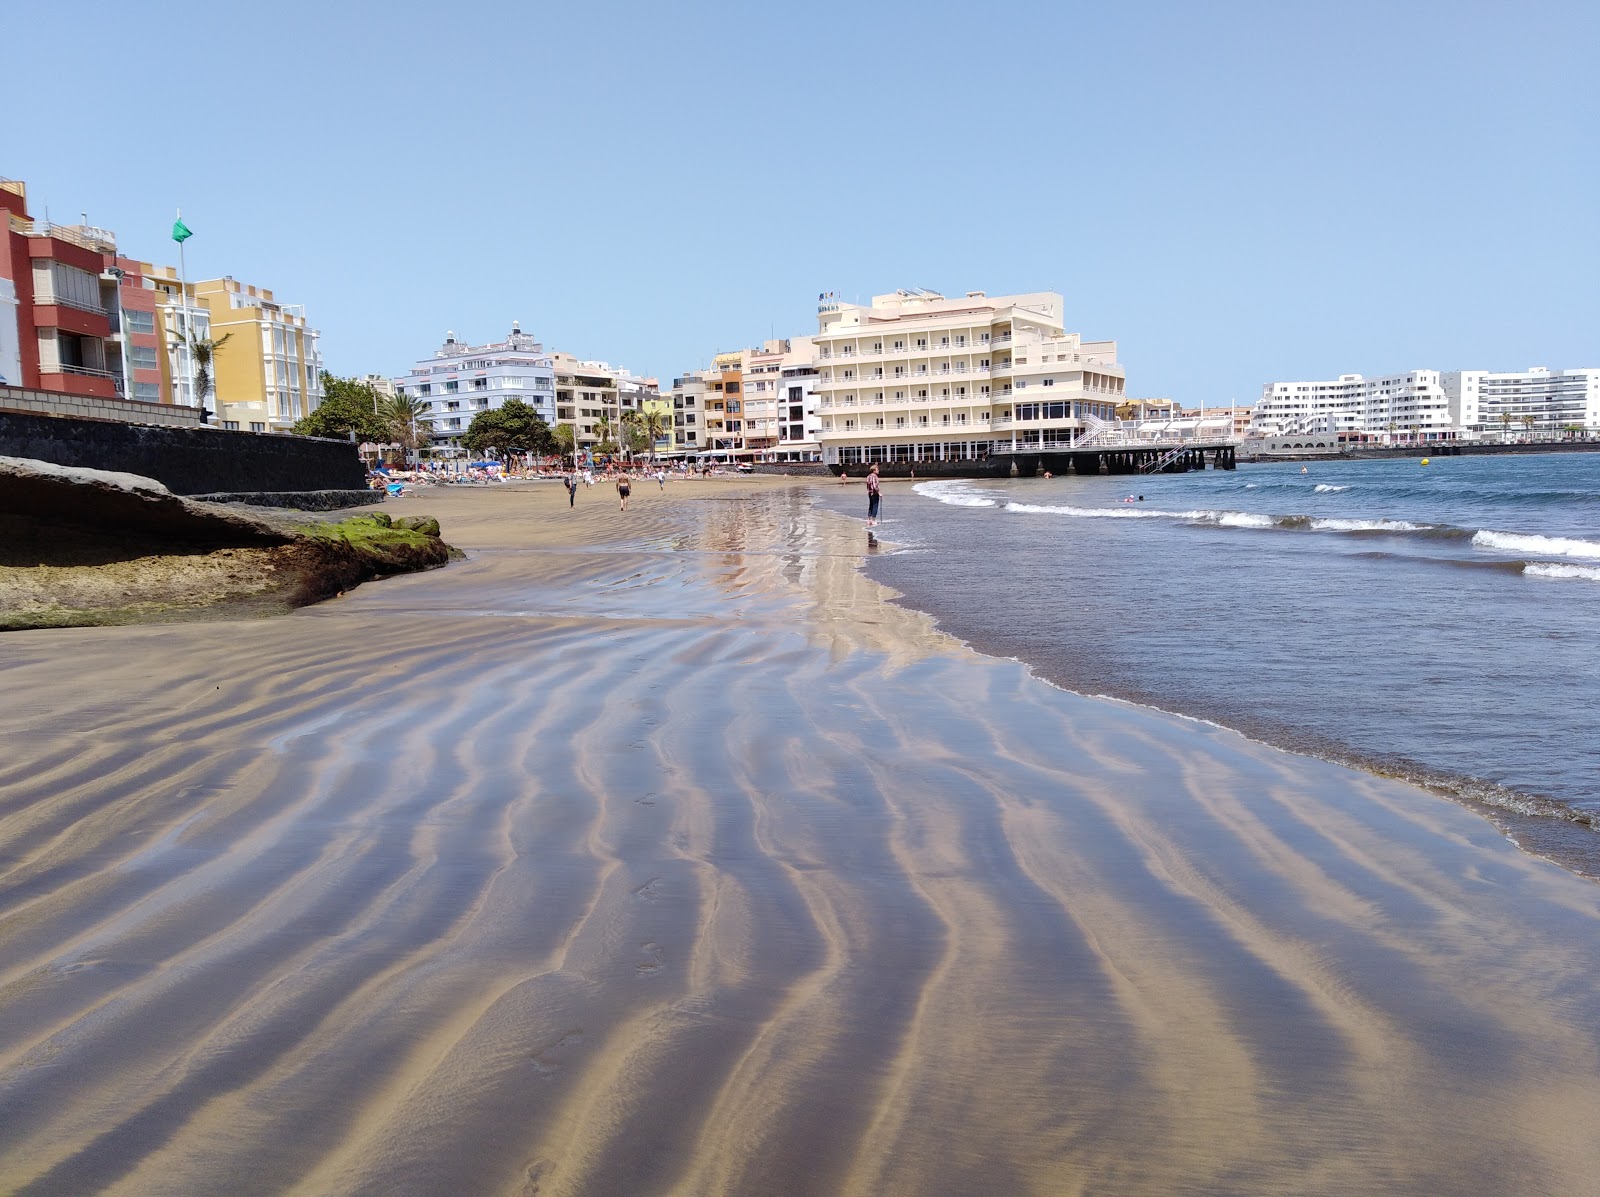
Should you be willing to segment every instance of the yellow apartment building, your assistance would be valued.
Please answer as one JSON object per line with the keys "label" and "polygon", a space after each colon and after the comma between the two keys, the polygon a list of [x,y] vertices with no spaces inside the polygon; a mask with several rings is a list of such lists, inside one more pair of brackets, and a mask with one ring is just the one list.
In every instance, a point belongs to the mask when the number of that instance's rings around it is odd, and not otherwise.
{"label": "yellow apartment building", "polygon": [[296,421],[317,408],[322,398],[319,333],[308,326],[302,305],[279,303],[269,289],[242,284],[229,277],[193,283],[194,296],[207,307],[211,339],[218,340],[231,333],[230,341],[214,355],[215,400],[222,427],[256,431],[288,432]]}

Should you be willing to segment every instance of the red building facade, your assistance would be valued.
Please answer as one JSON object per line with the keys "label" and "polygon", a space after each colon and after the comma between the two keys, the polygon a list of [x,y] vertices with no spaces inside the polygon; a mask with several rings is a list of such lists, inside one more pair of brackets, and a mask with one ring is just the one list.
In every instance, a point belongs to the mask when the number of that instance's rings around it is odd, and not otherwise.
{"label": "red building facade", "polygon": [[0,239],[0,275],[11,295],[0,307],[0,319],[15,323],[14,339],[9,328],[0,331],[0,344],[14,343],[16,379],[10,378],[11,366],[0,355],[0,371],[11,385],[60,393],[109,398],[121,395],[123,374],[122,343],[112,330],[119,306],[117,277],[106,272],[115,262],[115,245],[109,234],[82,226],[56,226],[32,219],[27,211],[25,188],[19,183],[0,179],[0,216],[5,220]]}

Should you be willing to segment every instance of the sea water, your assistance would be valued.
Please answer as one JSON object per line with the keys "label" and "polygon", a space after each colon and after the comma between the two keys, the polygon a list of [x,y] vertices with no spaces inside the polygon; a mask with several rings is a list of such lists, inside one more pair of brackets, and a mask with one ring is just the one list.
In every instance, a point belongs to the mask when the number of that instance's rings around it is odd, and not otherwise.
{"label": "sea water", "polygon": [[[1392,772],[1512,811],[1568,821],[1547,847],[1600,865],[1600,835],[1582,824],[1600,820],[1600,453],[1541,455],[1266,464],[1183,474],[931,482],[887,486],[880,540],[897,550],[874,555],[869,572],[979,649],[1018,658],[1058,684],[1207,719],[1276,744]],[[856,504],[831,491],[826,502],[854,515]]]}

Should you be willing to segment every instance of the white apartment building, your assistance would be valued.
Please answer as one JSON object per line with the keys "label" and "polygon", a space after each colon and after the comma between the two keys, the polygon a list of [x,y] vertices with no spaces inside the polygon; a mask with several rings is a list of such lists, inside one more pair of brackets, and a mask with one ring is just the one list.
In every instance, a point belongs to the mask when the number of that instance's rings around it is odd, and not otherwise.
{"label": "white apartment building", "polygon": [[1358,374],[1342,374],[1337,380],[1266,383],[1250,419],[1248,434],[1252,437],[1351,433],[1386,434],[1397,440],[1432,442],[1458,439],[1461,431],[1438,371],[1417,370],[1370,380]]}
{"label": "white apartment building", "polygon": [[874,461],[974,460],[993,452],[1068,447],[1082,435],[1112,423],[1126,386],[1114,341],[1086,342],[1064,330],[1064,298],[1055,292],[992,297],[977,291],[955,299],[917,288],[873,297],[870,306],[847,304],[825,296],[819,300],[819,330],[815,338],[816,389],[823,461],[848,465]]}
{"label": "white apartment building", "polygon": [[814,360],[815,348],[810,337],[789,339],[789,347],[780,364],[777,399],[778,444],[768,456],[781,461],[821,461],[820,433],[821,426],[816,389],[819,372]]}
{"label": "white apartment building", "polygon": [[742,362],[743,423],[744,445],[751,457],[762,460],[795,462],[821,460],[817,437],[821,427],[815,391],[818,374],[812,337],[769,339],[758,349],[744,351]]}
{"label": "white apartment building", "polygon": [[792,343],[784,338],[764,341],[761,348],[745,351],[742,362],[743,430],[745,447],[763,456],[778,444],[778,395],[784,358]]}
{"label": "white apartment building", "polygon": [[615,370],[603,361],[579,359],[572,355],[559,351],[553,354],[556,373],[556,422],[572,425],[578,448],[592,452],[605,439],[621,444],[621,380],[628,372]]}
{"label": "white apartment building", "polygon": [[396,396],[409,396],[421,402],[436,446],[456,448],[475,414],[496,409],[514,397],[535,408],[548,425],[555,426],[557,414],[554,361],[536,339],[523,333],[515,321],[506,340],[472,347],[456,340],[452,331],[432,357],[418,362],[407,375],[393,380]]}
{"label": "white apartment building", "polygon": [[1577,431],[1600,433],[1600,369],[1588,368],[1553,371],[1537,365],[1525,371],[1502,373],[1468,370],[1443,373],[1443,386],[1457,421],[1462,428],[1506,436],[1531,435],[1547,440]]}
{"label": "white apartment building", "polygon": [[708,447],[704,437],[706,402],[714,381],[720,379],[720,371],[692,371],[673,380],[671,394],[673,429],[674,452],[697,453]]}

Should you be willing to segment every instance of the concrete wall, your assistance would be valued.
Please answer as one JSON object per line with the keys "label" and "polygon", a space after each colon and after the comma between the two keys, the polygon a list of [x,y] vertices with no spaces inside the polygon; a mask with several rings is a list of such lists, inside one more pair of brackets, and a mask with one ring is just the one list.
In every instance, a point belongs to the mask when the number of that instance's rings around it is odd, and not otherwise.
{"label": "concrete wall", "polygon": [[0,412],[17,412],[179,427],[200,427],[199,410],[190,407],[130,400],[71,395],[0,386]]}
{"label": "concrete wall", "polygon": [[352,442],[295,436],[220,430],[213,427],[179,428],[0,411],[0,456],[30,458],[65,465],[131,473],[157,479],[178,495],[196,495],[223,492],[289,492],[359,490],[365,486],[365,469]]}

